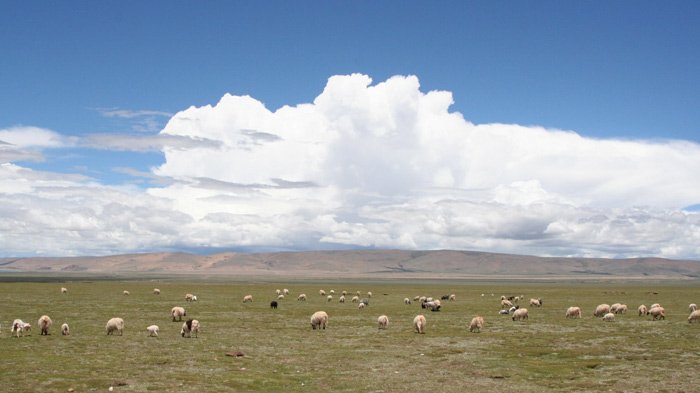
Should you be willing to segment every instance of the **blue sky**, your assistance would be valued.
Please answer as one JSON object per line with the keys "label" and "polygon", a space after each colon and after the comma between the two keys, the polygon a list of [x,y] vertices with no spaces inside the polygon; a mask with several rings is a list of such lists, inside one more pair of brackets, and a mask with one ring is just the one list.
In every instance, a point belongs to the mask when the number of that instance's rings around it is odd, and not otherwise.
{"label": "blue sky", "polygon": [[[700,5],[689,0],[662,4],[655,2],[305,2],[76,2],[0,1],[0,140],[8,146],[3,160],[14,169],[0,192],[15,204],[27,203],[46,218],[38,221],[9,209],[3,218],[27,230],[19,233],[7,224],[0,232],[0,246],[7,255],[74,255],[180,249],[272,248],[299,249],[341,247],[456,248],[554,255],[700,257],[698,219],[687,207],[700,203],[696,154],[700,140],[700,22]],[[119,194],[123,210],[139,215],[139,201],[157,205],[188,229],[164,235],[158,227],[138,227],[126,213],[119,228],[103,215],[111,192]],[[444,201],[461,201],[435,220],[443,224],[427,229],[401,220],[402,213],[436,210]],[[271,141],[309,140],[329,148],[317,153],[293,144],[257,154],[238,155],[229,142],[250,152]],[[217,106],[226,94],[249,97],[273,113],[242,121],[252,102],[237,101]],[[450,99],[431,114],[405,114],[426,102],[440,101],[432,91],[450,92]],[[84,203],[85,194],[44,195],[47,186],[89,190],[105,198]],[[276,109],[314,103],[313,125],[298,113],[283,118]],[[396,119],[378,119],[377,107],[422,120],[399,127]],[[268,188],[291,184],[313,184],[318,200],[286,190]],[[79,204],[52,217],[55,222],[77,221],[69,227],[49,224],[55,201]],[[602,233],[615,232],[622,219],[633,230],[621,239],[604,239]],[[186,108],[215,106],[217,115],[201,110],[186,114],[200,126],[183,126]],[[385,127],[405,139],[401,144],[383,134],[352,138]],[[417,158],[405,166],[379,162],[385,156],[403,160],[399,151]],[[549,203],[549,218],[542,223],[526,213]],[[200,141],[218,146],[216,164],[206,161],[215,154],[200,154]],[[307,156],[301,162],[270,163],[286,152]],[[501,211],[514,210],[515,224],[486,207],[502,202]],[[335,115],[342,108],[356,128],[344,131]],[[278,171],[321,161],[327,170]],[[474,164],[476,158],[501,155],[501,164]],[[255,189],[269,199],[262,212],[248,205],[260,199]],[[338,141],[357,143],[358,151],[337,151]],[[444,126],[442,122],[457,112],[464,124]],[[346,102],[361,96],[375,104],[372,108]],[[214,206],[198,204],[213,198],[237,201]],[[579,227],[593,217],[606,217],[600,226]],[[428,147],[442,152],[452,163],[438,163],[439,153],[426,154]],[[66,175],[70,185],[50,183],[56,174]],[[223,171],[221,166],[234,164],[249,172]],[[554,174],[552,168],[571,164],[568,174]],[[252,193],[221,191],[221,183]],[[415,103],[401,101],[400,94],[415,94]],[[338,131],[350,140],[329,138],[327,133]],[[216,192],[206,186],[202,179],[217,181]],[[670,233],[684,239],[668,246]],[[370,167],[386,170],[376,180]],[[501,195],[530,196],[521,202]],[[297,209],[281,204],[295,197]],[[347,77],[345,82],[329,83],[333,76]],[[314,130],[302,136],[296,130],[303,126]],[[370,165],[351,162],[360,154]],[[485,224],[466,225],[469,216]],[[461,151],[449,150],[468,138]],[[440,145],[454,136],[459,143]],[[369,147],[380,145],[386,150],[374,152]],[[304,206],[325,206],[320,212]],[[417,135],[415,144],[402,143]],[[227,131],[240,137],[221,137]],[[309,231],[290,229],[297,224]],[[646,239],[643,245],[630,236]]]}

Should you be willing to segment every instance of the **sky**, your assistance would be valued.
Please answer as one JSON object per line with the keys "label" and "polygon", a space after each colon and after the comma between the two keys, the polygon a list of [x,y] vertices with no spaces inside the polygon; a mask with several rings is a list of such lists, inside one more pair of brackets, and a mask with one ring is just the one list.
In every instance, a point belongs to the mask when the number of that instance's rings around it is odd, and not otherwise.
{"label": "sky", "polygon": [[553,256],[618,257],[652,256],[700,260],[700,4],[694,1],[538,2],[309,1],[305,2],[67,1],[0,1],[0,257],[103,255],[142,252],[292,251],[338,249],[453,249]]}

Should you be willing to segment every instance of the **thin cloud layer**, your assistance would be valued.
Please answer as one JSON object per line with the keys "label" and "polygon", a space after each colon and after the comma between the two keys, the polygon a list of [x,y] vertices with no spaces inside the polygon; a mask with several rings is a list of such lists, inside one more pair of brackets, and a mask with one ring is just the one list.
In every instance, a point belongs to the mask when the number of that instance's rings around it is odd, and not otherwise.
{"label": "thin cloud layer", "polygon": [[19,133],[0,129],[0,159],[3,147],[41,154],[41,149],[72,145],[102,149],[163,152],[164,163],[148,172],[122,167],[114,170],[162,180],[161,186],[148,188],[108,186],[79,176],[67,179],[52,173],[33,171],[11,163],[0,166],[0,208],[3,219],[0,246],[7,255],[34,254],[96,254],[190,247],[259,247],[296,250],[335,247],[367,247],[421,249],[462,249],[545,255],[616,256],[652,255],[679,258],[700,258],[700,213],[682,209],[700,202],[700,145],[683,141],[604,140],[585,138],[572,131],[506,124],[472,124],[459,113],[450,112],[453,96],[447,91],[421,92],[418,78],[397,76],[375,85],[367,75],[332,76],[321,94],[312,102],[270,110],[252,96],[225,95],[215,106],[191,107],[174,115],[158,136],[92,135],[74,141],[47,130],[23,130],[33,136],[22,139]]}

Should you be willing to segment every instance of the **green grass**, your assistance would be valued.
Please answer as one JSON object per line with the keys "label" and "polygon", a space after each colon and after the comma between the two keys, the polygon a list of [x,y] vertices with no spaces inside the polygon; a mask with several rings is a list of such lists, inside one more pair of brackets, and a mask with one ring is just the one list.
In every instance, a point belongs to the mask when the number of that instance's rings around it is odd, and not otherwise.
{"label": "green grass", "polygon": [[[193,279],[138,281],[0,282],[2,363],[0,377],[3,392],[65,392],[72,387],[77,392],[102,391],[113,385],[116,392],[192,392],[215,391],[248,392],[422,392],[507,391],[536,392],[597,391],[674,392],[695,390],[694,378],[700,366],[700,324],[687,324],[687,304],[700,302],[700,282],[672,283],[496,283],[448,281],[355,281],[225,282],[219,277],[216,282]],[[501,294],[543,298],[543,308],[530,307],[530,320],[516,323],[498,313]],[[185,307],[189,316],[200,320],[202,328],[199,338],[185,339],[178,334],[182,323],[172,322],[168,311],[177,304]],[[436,297],[455,292],[458,301],[444,303],[441,313],[422,310],[418,304],[403,305],[402,298],[423,295]],[[591,317],[596,304],[625,302],[631,311],[611,324]],[[366,309],[360,311],[354,303],[337,303],[341,290],[375,293]],[[660,303],[668,310],[665,322],[635,315],[638,304]],[[10,336],[10,324],[17,317],[33,325],[32,335],[18,339]],[[327,331],[311,331],[309,320],[312,312],[324,309],[330,317]],[[124,336],[105,336],[104,325],[114,315],[127,321]],[[40,336],[36,323],[41,314],[49,314],[54,322],[50,336]],[[421,312],[428,319],[426,335],[414,334],[411,320]],[[291,293],[275,311],[268,308],[277,288],[289,288]],[[473,315],[483,315],[487,323],[481,333],[469,333],[467,326]],[[565,309],[573,304],[581,307],[585,315],[579,320],[564,319]],[[378,331],[375,319],[383,313],[390,317],[389,329]],[[146,325],[159,324],[159,338],[147,338]],[[319,289],[337,291],[331,304],[318,294]],[[62,337],[59,330],[63,322],[70,324],[72,336]],[[197,294],[199,302],[184,302],[185,293]],[[224,356],[229,350],[246,353],[242,358]],[[242,304],[245,294],[253,294],[254,303]],[[308,302],[296,302],[297,294],[307,293]],[[151,294],[155,286],[163,290],[160,296]],[[66,295],[59,292],[63,285],[70,290]]]}

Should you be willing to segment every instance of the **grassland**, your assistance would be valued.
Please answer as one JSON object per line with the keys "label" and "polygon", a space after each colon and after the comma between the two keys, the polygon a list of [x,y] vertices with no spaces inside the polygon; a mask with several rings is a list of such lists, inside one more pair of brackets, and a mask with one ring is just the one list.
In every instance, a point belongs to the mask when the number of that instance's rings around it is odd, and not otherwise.
{"label": "grassland", "polygon": [[[109,280],[54,282],[0,282],[0,309],[2,361],[0,376],[3,392],[75,392],[106,391],[112,385],[116,392],[448,392],[479,391],[561,392],[572,391],[661,392],[697,391],[695,379],[700,365],[700,325],[686,322],[688,303],[700,303],[700,282],[665,282],[553,283],[433,281],[332,281],[248,282],[219,278],[215,282],[192,279],[131,281]],[[543,298],[543,308],[530,308],[530,320],[516,323],[507,316],[498,315],[501,294]],[[200,320],[203,329],[198,338],[186,339],[179,336],[181,323],[172,322],[168,311],[177,304],[186,307],[189,316]],[[419,304],[403,305],[402,298],[420,295],[437,296],[456,293],[456,302],[445,302],[442,312],[421,311]],[[627,303],[631,311],[611,324],[591,317],[596,304]],[[361,311],[353,303],[340,304],[337,300],[341,290],[373,292],[369,307]],[[637,305],[659,302],[667,308],[667,320],[658,322],[636,315]],[[17,317],[35,325],[30,337],[10,337],[10,322]],[[328,330],[312,332],[308,317],[319,309],[331,315]],[[126,319],[124,336],[105,336],[104,323],[114,315]],[[40,315],[49,314],[54,322],[51,336],[40,336],[35,324]],[[411,321],[418,313],[424,313],[429,323],[425,335],[414,334]],[[468,333],[467,323],[476,314],[486,317],[486,328],[480,333]],[[287,288],[292,292],[275,311],[268,306],[277,289]],[[563,314],[569,305],[580,305],[585,315],[581,320],[566,320]],[[389,330],[378,331],[375,320],[381,313],[390,316]],[[154,323],[160,326],[159,338],[148,338],[144,327]],[[337,291],[331,303],[317,293],[321,289]],[[61,337],[59,327],[65,321],[71,326],[72,336]],[[200,301],[186,304],[184,293],[195,293]],[[241,298],[252,293],[255,302],[243,304]],[[308,302],[296,302],[298,293],[307,293]],[[244,357],[224,356],[229,351],[243,351]],[[151,292],[156,286],[163,292],[158,297]],[[68,288],[68,294],[59,293],[62,285]]]}

